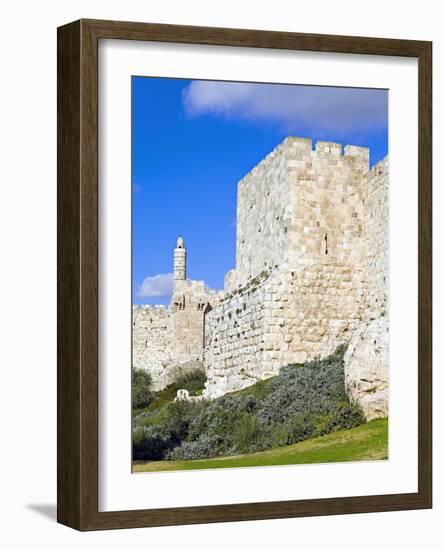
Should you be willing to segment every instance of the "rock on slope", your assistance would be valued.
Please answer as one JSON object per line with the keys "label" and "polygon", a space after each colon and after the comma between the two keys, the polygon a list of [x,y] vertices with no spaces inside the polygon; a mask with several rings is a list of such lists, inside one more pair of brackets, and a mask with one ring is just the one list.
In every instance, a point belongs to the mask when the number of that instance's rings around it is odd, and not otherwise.
{"label": "rock on slope", "polygon": [[346,387],[350,400],[359,404],[368,420],[388,416],[388,345],[389,341],[388,330],[388,321],[386,317],[381,317],[360,326],[353,335],[344,357]]}

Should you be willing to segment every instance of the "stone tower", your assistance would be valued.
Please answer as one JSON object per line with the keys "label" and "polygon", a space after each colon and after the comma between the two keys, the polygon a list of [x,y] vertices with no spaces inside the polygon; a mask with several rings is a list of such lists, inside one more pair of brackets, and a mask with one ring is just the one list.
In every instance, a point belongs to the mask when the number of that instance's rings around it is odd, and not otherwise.
{"label": "stone tower", "polygon": [[190,280],[186,278],[186,251],[183,238],[179,235],[174,253],[174,288],[171,302],[172,314],[172,337],[173,355],[178,365],[189,365],[202,362],[203,358],[204,332],[204,321],[206,312],[219,300],[218,293],[207,289],[202,281]]}
{"label": "stone tower", "polygon": [[132,354],[134,367],[143,368],[149,371],[152,377],[152,387],[154,391],[159,391],[174,381],[179,373],[202,366],[203,356],[205,314],[219,303],[222,292],[208,289],[202,281],[187,279],[186,268],[186,251],[183,238],[179,236],[174,251],[174,283],[170,306],[134,305],[132,316],[133,326],[132,330],[133,340]]}
{"label": "stone tower", "polygon": [[276,375],[283,365],[302,363],[317,356],[325,357],[347,341],[362,323],[386,314],[387,302],[386,281],[387,277],[388,187],[387,163],[380,163],[369,171],[369,149],[347,145],[343,152],[340,144],[329,142],[317,142],[314,151],[310,139],[288,137],[237,184],[236,267],[226,275],[223,300],[206,315],[204,354],[207,377],[205,395],[211,397],[238,390],[260,379]]}
{"label": "stone tower", "polygon": [[186,249],[184,246],[184,240],[180,235],[177,240],[176,247],[174,250],[174,281],[181,280],[186,280]]}

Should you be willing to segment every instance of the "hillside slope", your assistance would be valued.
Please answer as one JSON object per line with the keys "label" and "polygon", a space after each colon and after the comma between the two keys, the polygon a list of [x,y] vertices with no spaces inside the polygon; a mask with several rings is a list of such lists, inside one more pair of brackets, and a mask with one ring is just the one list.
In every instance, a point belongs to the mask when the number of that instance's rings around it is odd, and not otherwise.
{"label": "hillside slope", "polygon": [[290,445],[256,453],[225,457],[200,460],[135,462],[133,468],[133,472],[146,472],[219,468],[229,468],[272,465],[304,464],[372,460],[386,460],[388,456],[388,418],[375,420],[351,429],[345,430],[314,438]]}

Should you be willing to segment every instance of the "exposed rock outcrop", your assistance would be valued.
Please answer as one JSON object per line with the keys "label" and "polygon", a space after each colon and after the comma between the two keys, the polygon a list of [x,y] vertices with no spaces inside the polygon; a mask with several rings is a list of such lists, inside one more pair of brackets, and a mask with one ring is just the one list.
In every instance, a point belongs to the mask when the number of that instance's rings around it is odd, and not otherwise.
{"label": "exposed rock outcrop", "polygon": [[351,401],[359,404],[368,420],[388,416],[388,346],[389,342],[388,321],[386,317],[381,317],[360,326],[354,333],[344,357],[345,373],[345,385]]}

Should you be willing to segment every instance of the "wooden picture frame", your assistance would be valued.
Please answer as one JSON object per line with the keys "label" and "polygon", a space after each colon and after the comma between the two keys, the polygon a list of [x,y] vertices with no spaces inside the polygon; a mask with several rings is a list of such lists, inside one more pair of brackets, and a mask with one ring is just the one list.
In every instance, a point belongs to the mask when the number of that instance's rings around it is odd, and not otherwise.
{"label": "wooden picture frame", "polygon": [[[372,38],[322,35],[92,20],[80,20],[58,28],[58,522],[80,530],[92,530],[280,518],[430,508],[432,504],[432,214],[432,46],[431,42]],[[418,187],[419,258],[418,389],[418,489],[416,493],[222,505],[110,512],[98,512],[98,198],[98,43],[100,39],[116,39],[309,51],[413,57],[418,59],[419,115],[418,126],[419,144]]]}

